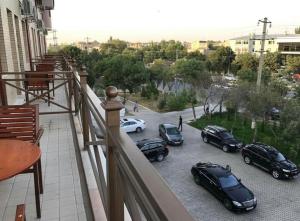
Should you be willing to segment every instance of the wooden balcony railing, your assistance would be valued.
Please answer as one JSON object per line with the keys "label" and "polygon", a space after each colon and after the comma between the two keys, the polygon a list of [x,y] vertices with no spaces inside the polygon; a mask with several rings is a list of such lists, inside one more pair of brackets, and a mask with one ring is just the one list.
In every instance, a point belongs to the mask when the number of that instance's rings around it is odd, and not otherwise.
{"label": "wooden balcony railing", "polygon": [[[79,119],[82,136],[77,136],[76,139],[83,139],[84,149],[88,154],[88,160],[92,168],[93,174],[92,178],[96,181],[97,187],[97,192],[101,202],[97,204],[91,203],[92,207],[93,219],[96,220],[120,221],[127,220],[126,215],[128,212],[131,220],[172,221],[189,221],[193,220],[187,211],[156,170],[136,146],[129,136],[120,129],[120,110],[124,107],[117,99],[118,93],[116,88],[111,86],[106,89],[106,98],[104,102],[101,102],[93,91],[87,84],[87,73],[84,67],[78,69],[73,59],[63,58],[62,65],[62,71],[57,71],[53,72],[53,80],[58,80],[54,88],[64,84],[68,102],[65,112],[69,112],[72,117]],[[94,196],[95,192],[89,191],[89,198],[92,201],[98,198]],[[2,78],[1,82],[7,84],[13,79],[8,80]],[[61,59],[61,57],[48,57],[48,61],[52,59]],[[26,81],[26,78],[19,78],[20,81]],[[103,207],[102,210],[94,205],[99,205]],[[39,98],[48,99],[39,94]]]}

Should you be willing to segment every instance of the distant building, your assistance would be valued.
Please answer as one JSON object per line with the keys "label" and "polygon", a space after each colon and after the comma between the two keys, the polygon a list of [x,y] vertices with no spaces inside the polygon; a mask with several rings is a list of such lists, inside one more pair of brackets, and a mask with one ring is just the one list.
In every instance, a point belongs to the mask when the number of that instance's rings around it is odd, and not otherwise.
{"label": "distant building", "polygon": [[[300,35],[298,34],[276,34],[272,35],[267,35],[266,38],[265,47],[265,51],[272,52],[280,52],[281,54],[290,55],[300,55]],[[246,53],[246,52],[250,53],[254,53],[258,55],[260,51],[262,35],[258,35],[252,34],[251,35],[234,38],[233,38],[228,41],[229,45],[236,54]]]}
{"label": "distant building", "polygon": [[81,42],[77,42],[76,41],[75,46],[81,49],[82,50],[88,50],[86,51],[91,52],[93,50],[100,50],[100,46],[101,44],[97,41],[93,41],[89,42],[79,41]]}
{"label": "distant building", "polygon": [[224,46],[225,42],[219,41],[209,41],[199,40],[191,43],[191,45],[190,49],[188,49],[189,52],[198,51],[201,53],[206,55],[213,51],[217,48],[223,46]]}
{"label": "distant building", "polygon": [[127,45],[128,48],[141,49],[145,47],[149,47],[148,46],[159,44],[155,42],[143,42],[145,43],[139,42],[128,42]]}

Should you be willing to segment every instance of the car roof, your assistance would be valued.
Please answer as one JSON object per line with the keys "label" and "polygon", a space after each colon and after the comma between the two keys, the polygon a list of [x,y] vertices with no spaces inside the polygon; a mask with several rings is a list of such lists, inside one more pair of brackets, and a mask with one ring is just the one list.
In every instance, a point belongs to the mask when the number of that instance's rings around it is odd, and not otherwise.
{"label": "car roof", "polygon": [[197,167],[205,170],[212,175],[218,178],[221,177],[228,176],[232,174],[229,170],[220,165],[216,164],[214,164],[209,162],[207,163],[200,163],[196,164]]}
{"label": "car roof", "polygon": [[142,145],[146,144],[147,143],[161,142],[165,142],[161,139],[159,138],[147,138],[149,139],[144,139],[136,142],[137,144]]}
{"label": "car roof", "polygon": [[278,153],[279,151],[275,148],[274,147],[263,143],[260,143],[256,142],[258,143],[253,143],[254,146],[257,147],[261,148],[267,151],[268,152],[274,153]]}
{"label": "car roof", "polygon": [[207,125],[206,128],[210,128],[215,130],[219,132],[226,131],[227,131],[227,129],[216,125]]}
{"label": "car roof", "polygon": [[163,124],[162,125],[166,128],[171,128],[176,127],[176,128],[178,127],[173,124],[167,123]]}

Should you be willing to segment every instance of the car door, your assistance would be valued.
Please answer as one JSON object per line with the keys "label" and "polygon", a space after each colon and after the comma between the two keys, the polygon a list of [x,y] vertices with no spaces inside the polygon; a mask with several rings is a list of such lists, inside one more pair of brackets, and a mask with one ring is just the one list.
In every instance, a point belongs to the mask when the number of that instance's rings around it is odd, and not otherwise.
{"label": "car door", "polygon": [[218,198],[220,197],[218,181],[215,178],[215,177],[210,174],[208,174],[209,182],[209,191]]}
{"label": "car door", "polygon": [[167,136],[166,135],[166,130],[164,126],[162,126],[161,129],[161,135],[164,140],[168,140]]}
{"label": "car door", "polygon": [[215,132],[214,135],[214,140],[216,141],[214,141],[217,146],[222,146],[222,139],[219,132]]}
{"label": "car door", "polygon": [[124,122],[121,126],[122,129],[126,132],[130,132],[130,122]]}
{"label": "car door", "polygon": [[131,121],[130,124],[130,132],[132,132],[136,131],[137,125],[138,124],[134,121]]}
{"label": "car door", "polygon": [[217,140],[216,135],[217,132],[213,129],[209,129],[207,133],[209,141],[215,143],[213,144],[217,144]]}
{"label": "car door", "polygon": [[145,144],[141,149],[144,155],[149,159],[151,157],[150,154],[151,150],[150,152],[150,144]]}
{"label": "car door", "polygon": [[267,170],[269,170],[270,165],[270,161],[271,162],[267,152],[264,150],[260,148],[259,150],[258,148],[258,157],[257,162],[259,165],[260,166],[264,169]]}

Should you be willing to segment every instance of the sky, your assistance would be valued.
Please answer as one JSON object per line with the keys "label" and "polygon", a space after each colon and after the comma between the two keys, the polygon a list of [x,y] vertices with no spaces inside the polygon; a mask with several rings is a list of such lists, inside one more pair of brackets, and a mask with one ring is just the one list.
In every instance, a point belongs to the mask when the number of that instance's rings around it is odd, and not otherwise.
{"label": "sky", "polygon": [[[102,42],[106,42],[111,35],[114,38],[134,42],[143,42],[175,39],[181,41],[210,40],[225,40],[243,35],[247,35],[251,33],[261,33],[263,25],[257,26],[258,20],[267,17],[272,23],[272,27],[267,29],[269,33],[293,33],[294,28],[300,25],[300,0],[251,0],[246,1],[242,0],[209,0],[205,1],[199,0],[82,0],[55,0],[55,7],[52,13],[52,27],[57,31],[58,43],[69,43],[77,41],[86,41],[87,36],[90,41],[96,40]],[[50,40],[52,35],[50,31],[49,36]]]}

